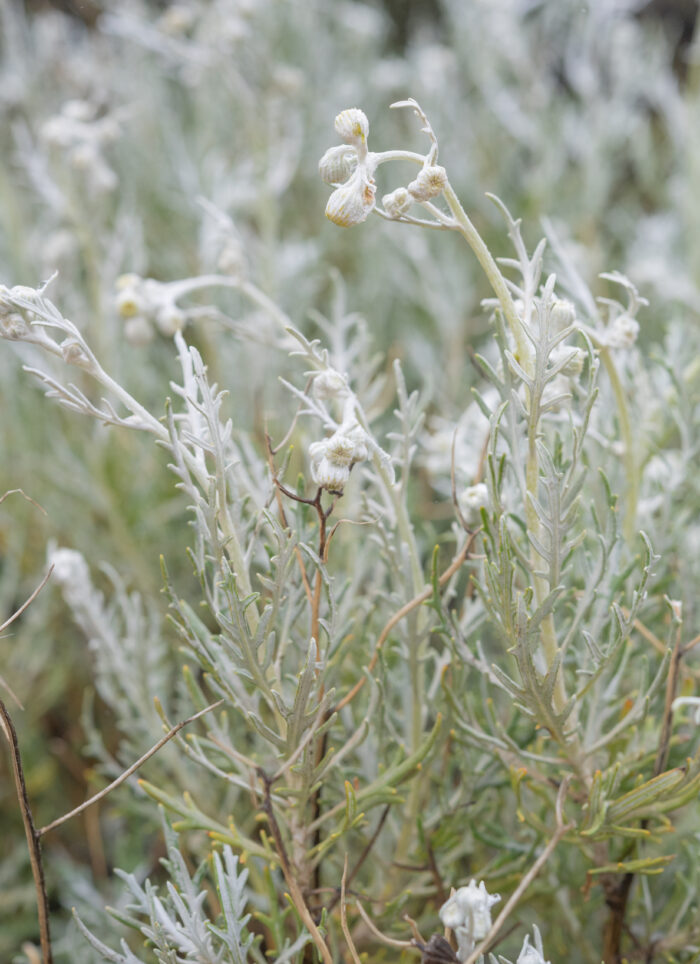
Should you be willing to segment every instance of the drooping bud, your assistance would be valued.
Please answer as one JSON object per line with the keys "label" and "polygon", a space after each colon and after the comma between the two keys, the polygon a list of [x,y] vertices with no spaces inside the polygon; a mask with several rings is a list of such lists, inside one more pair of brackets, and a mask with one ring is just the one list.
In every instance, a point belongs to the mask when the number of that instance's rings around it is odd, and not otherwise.
{"label": "drooping bud", "polygon": [[325,211],[326,217],[338,226],[347,227],[363,222],[374,208],[376,187],[373,180],[369,179],[362,169],[358,169],[346,184],[336,189],[329,198]]}
{"label": "drooping bud", "polygon": [[358,160],[356,149],[346,144],[332,147],[327,150],[319,162],[319,173],[324,182],[331,185],[344,184],[356,168]]}

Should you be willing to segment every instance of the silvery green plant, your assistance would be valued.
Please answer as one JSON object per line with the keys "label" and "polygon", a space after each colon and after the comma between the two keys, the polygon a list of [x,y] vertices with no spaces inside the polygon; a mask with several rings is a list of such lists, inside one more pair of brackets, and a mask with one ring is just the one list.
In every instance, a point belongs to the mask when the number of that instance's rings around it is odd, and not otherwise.
{"label": "silvery green plant", "polygon": [[[494,258],[451,186],[431,124],[415,100],[405,100],[428,138],[428,151],[370,151],[368,117],[356,107],[340,112],[335,125],[342,144],[325,152],[319,169],[333,189],[325,214],[342,228],[360,224],[375,211],[390,222],[460,234],[473,251],[494,293],[484,304],[494,338],[474,360],[482,429],[465,443],[475,451],[460,466],[454,444],[448,483],[454,520],[430,555],[425,527],[413,510],[413,476],[425,405],[394,364],[395,424],[386,418],[386,374],[370,362],[366,327],[346,311],[340,282],[331,319],[316,314],[317,339],[304,334],[254,285],[243,293],[262,305],[277,333],[276,351],[291,351],[291,375],[283,379],[288,415],[269,415],[261,437],[234,420],[201,352],[188,339],[197,321],[185,302],[193,291],[241,285],[237,277],[205,275],[166,283],[131,275],[117,286],[116,305],[128,323],[138,317],[171,338],[179,369],[161,418],[114,378],[79,328],[49,299],[47,286],[2,288],[0,332],[29,358],[28,370],[63,407],[119,430],[144,433],[162,448],[194,522],[189,555],[200,593],[180,590],[162,563],[171,619],[186,657],[181,676],[191,709],[211,712],[188,736],[176,736],[183,760],[138,787],[162,806],[205,860],[192,878],[168,828],[167,898],[152,884],[125,874],[130,903],[115,916],[148,940],[146,953],[124,939],[119,952],[77,918],[92,949],[104,960],[295,960],[415,949],[427,960],[474,962],[490,950],[506,926],[524,917],[536,940],[520,936],[519,962],[556,956],[562,920],[586,959],[617,960],[626,927],[638,943],[680,958],[695,952],[691,833],[668,818],[696,799],[700,764],[691,734],[678,725],[685,655],[696,642],[684,626],[684,602],[653,587],[661,561],[640,526],[644,453],[635,446],[629,371],[644,364],[635,347],[644,300],[630,281],[614,271],[601,278],[610,292],[596,301],[562,251],[565,293],[543,272],[545,243],[528,250],[519,223],[496,197],[514,256]],[[98,689],[128,740],[118,756],[141,747],[148,724],[135,685],[170,688],[155,669],[162,656],[143,638],[154,668],[142,673],[133,657],[145,611],[112,574],[112,609],[92,587],[85,558],[60,547],[50,554],[67,603],[95,651]],[[376,173],[383,164],[415,164],[415,176],[377,199]],[[673,857],[685,869],[671,897],[655,880]],[[217,886],[220,914],[199,886],[208,872]],[[494,921],[495,887],[507,895]],[[675,390],[695,391],[692,371]],[[167,727],[174,721],[162,701],[157,707]],[[479,882],[466,883],[477,860]],[[258,335],[238,327],[241,340]]]}
{"label": "silvery green plant", "polygon": [[[641,679],[645,654],[654,672],[683,617],[682,649],[697,631],[694,598],[697,581],[697,340],[686,321],[698,300],[687,264],[693,218],[693,83],[679,91],[664,36],[626,4],[484,3],[448,5],[451,46],[417,38],[402,60],[380,57],[381,18],[355,4],[333,4],[333,21],[311,4],[183,4],[161,16],[119,3],[88,40],[57,16],[11,32],[16,7],[3,5],[4,63],[3,276],[31,283],[61,268],[49,291],[111,378],[158,421],[174,370],[169,342],[178,327],[231,396],[220,404],[234,419],[234,442],[244,448],[250,504],[270,485],[268,451],[250,399],[264,389],[273,451],[300,407],[288,444],[272,454],[281,484],[309,499],[320,482],[345,493],[327,523],[347,518],[332,536],[320,589],[319,633],[326,632],[327,578],[335,578],[335,632],[347,632],[331,674],[356,687],[348,666],[372,666],[376,704],[364,711],[369,682],[339,710],[348,731],[367,720],[364,743],[347,751],[347,773],[360,783],[388,759],[387,740],[410,747],[416,722],[397,694],[410,692],[426,716],[451,713],[443,766],[421,778],[433,811],[415,794],[407,820],[390,808],[372,850],[348,885],[347,911],[361,949],[380,954],[355,916],[354,897],[400,895],[404,905],[371,903],[371,920],[399,941],[408,937],[401,910],[416,916],[425,934],[439,927],[439,908],[474,876],[507,898],[542,854],[549,807],[538,796],[565,767],[538,717],[537,674],[547,670],[544,648],[509,665],[503,633],[519,633],[518,592],[545,598],[560,577],[553,618],[563,655],[553,686],[567,700],[589,679],[596,702],[576,702],[564,723],[590,729],[589,744],[614,731],[594,757],[627,760],[617,779],[625,789],[648,765],[663,708]],[[192,657],[179,685],[175,635],[167,625],[142,633],[139,613],[162,617],[157,556],[164,551],[177,614],[183,599],[202,616],[184,565],[183,505],[198,505],[190,480],[176,493],[147,432],[125,433],[47,410],[22,381],[12,352],[3,359],[3,385],[12,401],[5,469],[21,464],[21,483],[48,508],[52,535],[84,551],[106,601],[97,627],[66,597],[81,634],[68,628],[58,593],[38,597],[5,647],[2,673],[36,694],[49,666],[52,680],[87,637],[100,701],[118,725],[103,741],[87,706],[82,712],[90,755],[110,778],[159,735],[150,695],[159,695],[168,723],[189,715],[196,686],[214,695]],[[525,236],[543,210],[556,220],[546,228],[557,276],[549,340],[575,322],[576,331],[540,354],[547,365],[534,438],[552,457],[558,482],[539,451],[541,515],[528,495],[530,392],[507,316],[493,304],[477,320],[478,268],[448,234],[389,223],[321,235],[314,157],[325,145],[318,132],[344,103],[366,102],[365,87],[397,97],[418,78],[432,118],[452,180],[493,254],[506,251],[497,208],[478,196],[484,183],[525,216]],[[578,888],[612,843],[598,840],[575,852],[563,838],[530,888],[525,924],[540,922],[548,957],[600,958],[606,902],[620,906],[617,884],[631,881],[630,942],[666,955],[693,953],[694,825],[690,822],[655,853],[677,852],[673,890],[654,879],[606,871],[583,905]],[[222,760],[195,744],[164,749],[149,765],[148,781],[183,805],[179,792],[189,788],[204,815],[239,813],[243,786],[221,776]],[[46,544],[14,505],[3,533],[6,551],[0,587],[8,612]],[[140,841],[153,815],[133,779],[105,820],[137,848],[109,857],[144,877],[154,874]],[[469,550],[497,563],[482,576],[479,558],[464,560],[442,585],[442,606],[420,606],[390,626],[374,660],[373,647],[395,615],[454,560],[450,540],[483,524],[482,509],[491,523]],[[319,560],[315,509],[269,488],[274,522],[282,504],[289,527]],[[333,305],[311,267],[321,250],[344,270],[349,305],[367,310],[369,325],[350,315],[338,284]],[[289,64],[313,65],[317,79],[299,87],[293,71],[265,86],[270,49]],[[425,154],[410,174],[376,191],[396,222]],[[640,314],[642,350],[630,343],[643,305],[629,282],[595,276],[615,264],[642,282],[652,304]],[[310,934],[286,916],[270,945],[297,956]],[[641,527],[658,557],[646,588],[633,564]],[[16,343],[24,361],[73,393],[59,369],[47,370],[40,344]],[[542,300],[541,281],[512,264],[516,312],[524,317],[527,283]],[[619,645],[617,669],[606,686],[594,677],[610,644]],[[40,776],[59,770],[38,736],[30,749]],[[53,118],[96,130],[71,142],[51,131]],[[270,541],[250,550],[252,584],[269,564]],[[101,409],[90,375],[72,366],[74,388]],[[575,490],[580,470],[587,472],[569,518],[550,501]],[[87,898],[69,874],[73,897],[54,883],[53,896],[87,910]],[[180,838],[200,862],[207,849],[196,826]],[[672,762],[682,764],[690,728],[673,730]],[[66,935],[56,951],[75,961],[90,949]],[[695,672],[685,660],[674,685],[691,699]],[[73,689],[59,700],[67,719],[78,718],[81,695]],[[563,825],[576,817],[582,784],[572,782]],[[240,286],[246,279],[285,308],[254,301]],[[145,75],[152,98],[142,111],[122,106],[142,99],[135,83]],[[404,375],[372,357],[377,348],[401,356]],[[336,887],[340,868],[331,850],[320,865]],[[398,400],[398,432],[386,408],[393,376]],[[93,913],[89,925],[103,943],[118,943]],[[310,328],[302,320],[311,301],[324,309]],[[474,343],[484,359],[467,365],[462,346]],[[285,639],[281,667],[301,667]],[[526,802],[517,821],[508,779]],[[274,901],[257,880],[257,912]],[[102,163],[117,175],[125,190],[110,190]],[[61,859],[46,837],[49,873]],[[412,689],[416,663],[426,674],[425,687]],[[505,404],[495,443],[489,420]],[[412,199],[412,214],[428,220],[429,210]],[[141,588],[144,601],[125,595],[124,584]],[[224,659],[204,637],[204,656]],[[504,951],[517,957],[522,931]],[[391,844],[408,824],[400,855]],[[309,340],[282,331],[291,321]],[[539,307],[527,322],[539,332]],[[433,571],[429,549],[442,546]],[[277,373],[297,392],[273,384]],[[285,360],[292,342],[304,353]],[[399,143],[399,119],[387,143]],[[93,204],[80,204],[88,183]]]}

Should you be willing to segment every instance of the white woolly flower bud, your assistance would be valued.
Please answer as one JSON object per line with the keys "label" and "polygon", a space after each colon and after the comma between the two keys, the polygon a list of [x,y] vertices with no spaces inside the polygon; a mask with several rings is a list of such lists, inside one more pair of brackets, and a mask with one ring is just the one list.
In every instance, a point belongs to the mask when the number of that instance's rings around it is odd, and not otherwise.
{"label": "white woolly flower bud", "polygon": [[355,462],[362,461],[368,457],[367,435],[359,425],[356,424],[349,429],[341,428],[328,438],[310,445],[309,450],[312,478],[318,485],[331,491],[342,491],[350,476],[350,469]]}
{"label": "white woolly flower bud", "polygon": [[53,577],[62,587],[86,584],[89,580],[89,570],[85,558],[79,551],[66,548],[57,548],[49,551],[48,562],[53,568]]}
{"label": "white woolly flower bud", "polygon": [[323,181],[329,185],[344,184],[356,168],[358,161],[357,151],[351,146],[346,144],[332,147],[327,150],[319,162],[319,172]]}
{"label": "white woolly flower bud", "polygon": [[312,388],[315,396],[319,399],[332,399],[340,397],[347,394],[347,386],[345,378],[338,372],[334,369],[330,368],[315,375]]}
{"label": "white woolly flower bud", "polygon": [[444,167],[437,165],[425,165],[414,180],[408,184],[408,191],[416,201],[422,202],[427,201],[439,195],[443,190],[447,182],[447,174]]}
{"label": "white woolly flower bud", "polygon": [[355,424],[350,430],[345,432],[346,439],[351,442],[353,447],[352,456],[353,463],[366,460],[369,456],[368,438],[366,433],[359,424]]}
{"label": "white woolly flower bud", "polygon": [[158,309],[155,320],[158,327],[162,334],[166,336],[173,336],[177,331],[181,331],[184,327],[186,322],[186,317],[184,312],[173,303],[167,303]]}
{"label": "white woolly flower bud", "polygon": [[383,196],[382,201],[383,208],[391,218],[399,218],[407,212],[413,203],[413,198],[405,187],[400,187],[390,193]]}
{"label": "white woolly flower bud", "polygon": [[488,489],[486,484],[480,482],[463,490],[458,497],[458,502],[460,510],[465,521],[469,525],[474,525],[478,524],[480,517],[480,510],[488,505]]}
{"label": "white woolly flower bud", "polygon": [[345,185],[338,188],[332,193],[327,203],[325,213],[327,218],[337,225],[343,227],[347,227],[364,222],[375,206],[375,195],[376,187],[373,180],[368,177],[362,168],[358,168]]}
{"label": "white woolly flower bud", "polygon": [[440,909],[439,914],[442,923],[453,930],[458,941],[458,958],[464,962],[473,949],[476,942],[484,938],[491,928],[491,906],[501,900],[500,895],[489,895],[482,880],[478,885],[472,878],[469,885],[457,890]]}
{"label": "white woolly flower bud", "polygon": [[74,338],[67,338],[62,342],[60,346],[63,359],[67,364],[72,364],[87,369],[92,368],[92,362],[85,350],[78,340]]}
{"label": "white woolly flower bud", "polygon": [[137,347],[141,347],[150,343],[153,339],[154,334],[153,329],[149,321],[144,317],[140,315],[135,315],[125,320],[124,331],[126,340],[131,344]]}
{"label": "white woolly flower bud", "polygon": [[336,116],[334,125],[336,131],[344,143],[359,147],[365,147],[369,129],[369,122],[364,112],[358,108],[351,108],[343,111]]}
{"label": "white woolly flower bud", "polygon": [[35,304],[40,295],[37,290],[28,286],[22,285],[16,285],[11,288],[8,294],[12,300],[30,302],[31,304]]}
{"label": "white woolly flower bud", "polygon": [[53,577],[62,589],[63,596],[69,606],[76,608],[84,604],[90,595],[91,589],[90,571],[84,556],[78,551],[66,548],[56,548],[55,544],[50,546],[47,555],[48,566],[53,566]]}
{"label": "white woolly flower bud", "polygon": [[581,349],[577,347],[558,345],[552,351],[549,358],[550,363],[554,366],[562,366],[559,373],[570,378],[577,378],[582,372],[585,359],[585,352]]}
{"label": "white woolly flower bud", "polygon": [[576,318],[574,306],[567,300],[563,299],[559,299],[554,302],[551,309],[550,316],[552,326],[555,332],[562,331],[573,324]]}
{"label": "white woolly flower bud", "polygon": [[635,319],[622,313],[613,323],[606,332],[604,338],[605,343],[608,347],[615,348],[630,348],[635,342],[639,332],[639,324]]}
{"label": "white woolly flower bud", "polygon": [[116,281],[116,286],[118,293],[116,297],[116,305],[118,313],[125,319],[144,312],[146,306],[142,291],[143,280],[136,274],[130,273],[119,276]]}
{"label": "white woolly flower bud", "polygon": [[324,455],[314,463],[312,463],[312,477],[318,486],[333,492],[338,492],[342,491],[349,480],[350,474],[350,470],[349,466],[338,464]]}
{"label": "white woolly flower bud", "polygon": [[20,313],[14,312],[4,313],[0,312],[0,334],[9,340],[20,340],[28,335],[29,331],[29,327],[25,320]]}

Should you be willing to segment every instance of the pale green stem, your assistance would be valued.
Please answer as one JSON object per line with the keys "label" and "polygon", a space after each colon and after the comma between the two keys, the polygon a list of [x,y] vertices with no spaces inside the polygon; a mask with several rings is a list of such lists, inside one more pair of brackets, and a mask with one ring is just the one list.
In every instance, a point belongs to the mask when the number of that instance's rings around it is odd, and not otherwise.
{"label": "pale green stem", "polygon": [[527,373],[531,375],[532,361],[532,351],[525,335],[522,322],[517,312],[514,302],[502,273],[481,236],[466,213],[452,187],[448,182],[443,192],[446,201],[457,224],[457,228],[472,249],[496,295],[515,342],[515,357]]}
{"label": "pale green stem", "polygon": [[621,439],[625,450],[623,455],[627,486],[623,528],[623,534],[626,541],[631,542],[635,536],[638,495],[638,475],[633,436],[626,396],[620,377],[612,357],[611,350],[607,347],[600,345],[600,356],[609,378],[616,400],[620,425]]}
{"label": "pale green stem", "polygon": [[[466,213],[449,182],[443,192],[446,201],[460,232],[472,249],[498,299],[501,309],[512,334],[515,344],[515,357],[529,376],[533,374],[532,350],[527,340],[522,323],[503,275],[484,241]],[[528,530],[540,538],[540,521],[529,497],[537,497],[539,470],[536,442],[537,425],[529,425],[528,430],[528,454],[526,472],[526,484],[527,490],[525,511]],[[553,618],[550,614],[542,623],[541,641],[547,667],[552,665],[558,651]],[[559,712],[566,703],[563,674],[559,672],[553,696],[554,709]],[[545,599],[548,589],[547,584],[541,577],[533,576],[535,595],[537,606]],[[534,567],[537,565],[537,554],[533,548],[532,553]]]}

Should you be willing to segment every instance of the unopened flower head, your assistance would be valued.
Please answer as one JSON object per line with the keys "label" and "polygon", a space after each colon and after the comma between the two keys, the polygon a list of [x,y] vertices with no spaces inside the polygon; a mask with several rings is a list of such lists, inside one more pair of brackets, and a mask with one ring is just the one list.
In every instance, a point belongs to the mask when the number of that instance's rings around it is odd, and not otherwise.
{"label": "unopened flower head", "polygon": [[180,331],[184,328],[186,321],[186,316],[184,312],[173,303],[166,303],[156,311],[156,324],[163,335],[168,336],[173,336],[176,332]]}
{"label": "unopened flower head", "polygon": [[337,398],[347,394],[348,390],[346,380],[339,372],[331,368],[329,368],[315,375],[313,382],[313,393],[317,398],[327,400]]}
{"label": "unopened flower head", "polygon": [[410,208],[413,203],[414,199],[405,187],[401,187],[388,194],[383,196],[382,201],[383,208],[390,217],[398,219],[404,215]]}
{"label": "unopened flower head", "polygon": [[319,172],[323,181],[330,185],[340,185],[346,182],[358,164],[358,154],[354,147],[344,144],[332,147],[327,150],[319,162]]}
{"label": "unopened flower head", "polygon": [[4,313],[0,312],[0,333],[3,337],[13,341],[20,340],[29,334],[29,326],[21,314],[17,312],[12,312]]}
{"label": "unopened flower head", "polygon": [[557,345],[550,354],[549,362],[553,366],[561,366],[560,370],[560,374],[570,378],[578,378],[582,371],[585,359],[585,352],[580,348],[571,346]]}
{"label": "unopened flower head", "polygon": [[468,487],[461,492],[458,498],[459,507],[462,514],[467,525],[477,525],[480,519],[480,513],[481,509],[487,507],[489,498],[487,485],[481,482]]}
{"label": "unopened flower head", "polygon": [[363,222],[374,208],[376,187],[373,179],[368,176],[363,167],[358,167],[346,184],[337,188],[331,195],[327,203],[325,214],[327,218],[337,225],[343,227],[348,227]]}
{"label": "unopened flower head", "polygon": [[368,118],[360,108],[351,108],[342,111],[336,116],[334,125],[336,131],[344,143],[355,147],[360,155],[365,148],[369,130]]}
{"label": "unopened flower head", "polygon": [[48,564],[53,567],[53,577],[62,586],[77,583],[90,577],[86,560],[80,551],[58,547],[50,550],[48,556]]}
{"label": "unopened flower head", "polygon": [[64,340],[60,345],[63,359],[66,363],[87,369],[92,368],[93,363],[82,344],[75,337],[71,337]]}
{"label": "unopened flower head", "polygon": [[427,201],[441,194],[447,183],[447,174],[444,167],[437,165],[426,165],[421,170],[415,179],[409,183],[407,190],[414,200],[421,202]]}
{"label": "unopened flower head", "polygon": [[128,318],[136,315],[145,309],[145,302],[142,291],[143,279],[134,273],[120,275],[116,282],[117,293],[116,300],[116,306],[119,313],[123,318]]}
{"label": "unopened flower head", "polygon": [[633,318],[626,314],[622,314],[615,319],[606,332],[604,338],[605,343],[608,347],[615,348],[630,348],[635,342],[639,332],[639,323]]}
{"label": "unopened flower head", "polygon": [[562,299],[558,299],[552,304],[550,317],[552,326],[555,332],[562,331],[574,324],[576,318],[574,306],[568,300]]}
{"label": "unopened flower head", "polygon": [[312,477],[316,484],[331,491],[342,491],[350,476],[350,470],[355,463],[364,460],[368,457],[367,433],[358,425],[346,427],[339,429],[328,438],[310,445],[309,450]]}
{"label": "unopened flower head", "polygon": [[488,933],[492,925],[491,914],[491,907],[500,901],[500,895],[489,895],[482,880],[478,884],[472,879],[468,885],[457,890],[440,909],[439,915],[444,926],[452,929],[458,941],[458,958],[464,962],[473,949],[477,941],[482,940]]}

